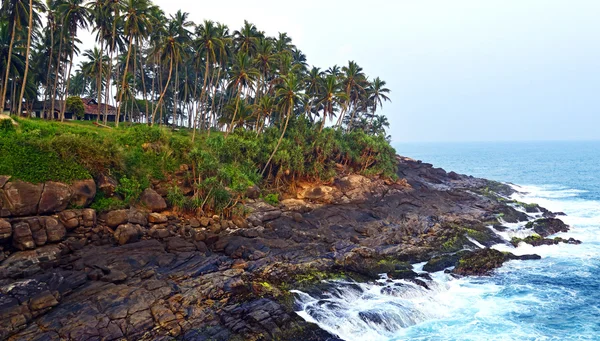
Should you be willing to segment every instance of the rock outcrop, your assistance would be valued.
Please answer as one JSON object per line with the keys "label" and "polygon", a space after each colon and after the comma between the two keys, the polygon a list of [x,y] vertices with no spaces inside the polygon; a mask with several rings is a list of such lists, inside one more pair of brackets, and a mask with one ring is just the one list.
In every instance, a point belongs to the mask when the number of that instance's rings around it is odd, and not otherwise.
{"label": "rock outcrop", "polygon": [[[519,217],[505,202],[480,194],[490,188],[504,195],[510,194],[511,187],[434,168],[430,165],[399,157],[399,182],[348,174],[326,184],[301,184],[296,191],[286,194],[278,205],[271,205],[259,199],[260,189],[248,188],[247,216],[239,215],[231,218],[179,215],[166,211],[162,189],[145,191],[142,197],[144,207],[98,214],[89,208],[63,209],[70,206],[86,207],[97,188],[88,181],[66,187],[49,183],[31,186],[16,182],[0,183],[2,215],[0,219],[0,339],[29,340],[298,340],[337,340],[329,334],[306,322],[293,312],[293,298],[288,289],[317,283],[318,279],[337,274],[363,280],[377,279],[383,272],[391,278],[403,278],[423,286],[426,275],[415,272],[410,264],[428,261],[427,269],[434,271],[455,266],[454,273],[462,275],[484,275],[514,256],[487,249],[479,250],[479,244],[488,245],[496,242],[487,225],[499,223],[497,217],[505,211]],[[559,230],[557,221],[547,224],[537,223],[548,233]],[[109,197],[112,185],[108,184],[97,186]]]}

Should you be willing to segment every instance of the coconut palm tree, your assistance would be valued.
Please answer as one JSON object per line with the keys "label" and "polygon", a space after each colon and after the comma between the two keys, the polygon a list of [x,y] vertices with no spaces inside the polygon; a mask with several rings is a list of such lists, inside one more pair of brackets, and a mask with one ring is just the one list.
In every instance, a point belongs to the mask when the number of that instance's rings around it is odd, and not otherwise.
{"label": "coconut palm tree", "polygon": [[[352,113],[348,125],[348,130],[351,130],[357,109],[357,104],[361,96],[365,94],[366,77],[361,67],[353,61],[349,61],[347,66],[342,67],[342,75],[344,88],[346,93],[349,97],[349,104],[352,108]],[[344,117],[343,113],[338,121],[338,125],[340,127]]]}
{"label": "coconut palm tree", "polygon": [[84,51],[83,56],[88,59],[82,64],[82,72],[88,76],[96,79],[96,92],[98,100],[98,105],[97,122],[99,122],[100,112],[100,107],[102,96],[102,91],[104,84],[104,79],[108,72],[108,66],[109,60],[108,56],[106,56],[95,46],[93,50],[88,50]]}
{"label": "coconut palm tree", "polygon": [[335,113],[336,107],[340,107],[344,113],[346,103],[348,103],[348,95],[343,90],[343,86],[336,76],[330,74],[324,80],[322,88],[321,95],[317,101],[318,104],[323,107],[323,113],[320,132],[323,130],[327,118],[333,119]]}
{"label": "coconut palm tree", "polygon": [[230,125],[226,134],[226,138],[233,129],[233,124],[235,120],[243,87],[244,88],[253,89],[256,81],[260,75],[257,69],[253,67],[249,56],[243,52],[239,52],[236,56],[229,78],[229,88],[233,91],[237,91],[235,108]]}
{"label": "coconut palm tree", "polygon": [[[125,89],[126,81],[129,69],[129,63],[134,40],[144,39],[148,34],[148,29],[151,22],[150,16],[151,14],[151,3],[147,0],[127,0],[123,7],[124,34],[126,35],[129,43],[127,51],[127,55],[121,85],[121,89]],[[118,128],[121,110],[121,105],[117,107],[116,125]],[[118,98],[119,105],[123,98],[123,92],[120,92]]]}
{"label": "coconut palm tree", "polygon": [[29,14],[27,40],[27,44],[25,56],[25,62],[26,62],[21,89],[18,102],[18,108],[17,112],[20,116],[22,112],[22,106],[23,98],[25,94],[25,90],[28,82],[27,83],[29,68],[30,56],[32,36],[33,36],[34,24],[37,28],[41,23],[41,21],[38,14],[37,14],[36,10],[44,10],[44,5],[37,1],[29,0],[29,8],[28,10]]}
{"label": "coconut palm tree", "polygon": [[[77,35],[78,28],[87,29],[90,18],[90,13],[87,7],[84,6],[84,0],[66,0],[65,2],[60,4],[57,9],[63,20],[63,30],[66,27],[71,38],[72,45],[70,49],[69,67],[68,69],[64,97],[68,97],[69,89],[69,82],[74,56],[76,50],[75,45],[75,38]],[[61,112],[61,121],[64,121],[64,114],[66,110],[66,102],[65,100]]]}
{"label": "coconut palm tree", "polygon": [[386,82],[377,77],[371,83],[367,92],[369,101],[371,104],[372,113],[371,114],[370,123],[372,124],[377,108],[381,108],[384,102],[391,101],[388,95],[392,91],[386,87]]}
{"label": "coconut palm tree", "polygon": [[293,72],[282,78],[282,83],[277,86],[276,93],[276,97],[278,101],[278,106],[281,112],[286,114],[285,122],[279,139],[273,151],[265,165],[261,173],[263,176],[273,158],[277,151],[286,132],[289,121],[293,113],[295,105],[303,101],[305,97],[301,83],[298,78]]}
{"label": "coconut palm tree", "polygon": [[255,25],[245,20],[243,27],[239,30],[234,31],[233,36],[233,41],[235,48],[235,52],[242,52],[250,56],[253,56],[256,50],[257,45],[259,38],[264,37],[264,33],[258,30]]}

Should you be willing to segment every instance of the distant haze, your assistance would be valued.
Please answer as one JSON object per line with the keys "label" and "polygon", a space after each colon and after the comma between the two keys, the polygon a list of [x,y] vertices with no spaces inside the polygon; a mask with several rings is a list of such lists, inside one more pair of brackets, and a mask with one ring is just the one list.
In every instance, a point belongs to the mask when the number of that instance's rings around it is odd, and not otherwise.
{"label": "distant haze", "polygon": [[[600,140],[600,0],[403,0],[399,1],[329,0],[208,1],[154,0],[169,14],[181,9],[190,13],[190,19],[197,23],[207,19],[227,23],[233,32],[247,19],[269,35],[286,32],[293,38],[293,42],[307,55],[309,63],[325,69],[333,64],[344,65],[350,59],[355,60],[371,78],[379,76],[388,82],[393,103],[385,103],[383,113],[389,117],[393,142],[444,141],[546,140]],[[91,45],[91,38],[86,41],[86,49]]]}

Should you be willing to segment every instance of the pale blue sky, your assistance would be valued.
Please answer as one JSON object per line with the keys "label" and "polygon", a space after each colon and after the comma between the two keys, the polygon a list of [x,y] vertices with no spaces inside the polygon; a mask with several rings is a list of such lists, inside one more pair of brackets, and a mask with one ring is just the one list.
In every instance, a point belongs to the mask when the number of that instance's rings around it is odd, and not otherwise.
{"label": "pale blue sky", "polygon": [[351,58],[360,64],[370,76],[384,78],[392,90],[393,103],[387,103],[383,110],[392,123],[390,131],[394,142],[417,141],[545,140],[600,139],[600,0],[398,0],[394,1],[360,0],[274,0],[250,2],[246,0],[210,1],[156,0],[167,12],[173,13],[179,8],[191,13],[191,19],[198,22],[206,18],[227,23],[234,31],[247,19],[269,34],[286,31],[308,57],[309,63],[325,68],[335,64],[343,65]]}

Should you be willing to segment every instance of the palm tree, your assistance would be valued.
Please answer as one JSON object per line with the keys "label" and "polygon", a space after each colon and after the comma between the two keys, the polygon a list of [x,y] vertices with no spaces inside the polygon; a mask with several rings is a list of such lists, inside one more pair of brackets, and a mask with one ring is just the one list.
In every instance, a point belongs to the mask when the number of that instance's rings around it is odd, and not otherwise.
{"label": "palm tree", "polygon": [[266,38],[262,38],[258,41],[255,59],[255,64],[260,72],[261,76],[261,80],[257,88],[257,101],[261,98],[262,94],[268,92],[267,85],[267,81],[270,73],[276,61],[276,56],[273,50],[273,44],[271,40]]}
{"label": "palm tree", "polygon": [[323,79],[324,73],[317,67],[313,67],[309,72],[307,76],[304,81],[307,95],[309,99],[307,102],[306,113],[310,115],[312,111],[314,104],[315,99],[320,92],[323,84]]}
{"label": "palm tree", "polygon": [[337,77],[331,74],[325,78],[325,80],[322,89],[321,96],[318,100],[317,103],[323,107],[323,115],[320,129],[320,133],[323,129],[327,118],[333,118],[336,107],[342,107],[342,112],[345,112],[345,105],[348,101],[348,95],[343,91],[342,86]]}
{"label": "palm tree", "polygon": [[239,52],[236,56],[230,75],[229,82],[229,88],[233,91],[237,90],[236,103],[235,109],[232,118],[231,123],[226,134],[226,138],[233,129],[233,124],[235,120],[243,87],[244,88],[252,89],[259,76],[258,70],[252,67],[250,58],[245,52]]}
{"label": "palm tree", "polygon": [[300,82],[295,74],[291,73],[282,79],[282,83],[277,88],[276,93],[276,97],[278,100],[278,105],[282,113],[287,112],[281,135],[273,151],[265,165],[261,174],[263,176],[280,145],[286,132],[290,117],[292,116],[295,105],[303,100],[305,96]]}
{"label": "palm tree", "polygon": [[370,85],[368,92],[369,103],[372,103],[372,112],[370,120],[370,124],[372,124],[375,113],[378,107],[382,107],[384,101],[392,101],[387,95],[392,91],[386,87],[386,82],[382,80],[377,76]]}
{"label": "palm tree", "polygon": [[[102,84],[103,76],[111,74],[110,72],[104,73],[105,66],[107,68],[108,57],[105,58],[104,53],[105,42],[110,31],[111,23],[111,12],[109,4],[110,0],[97,0],[92,2],[88,3],[93,23],[93,29],[96,33],[96,41],[100,44],[100,48],[97,54],[96,53],[97,49],[95,47],[93,52],[92,57],[88,56],[87,57],[96,61],[96,66],[93,71],[97,78],[97,99],[98,107],[97,122],[99,122],[102,98]],[[105,123],[106,121],[106,111],[105,114]],[[108,108],[105,105],[105,110]],[[106,100],[108,102],[107,97]]]}
{"label": "palm tree", "polygon": [[175,16],[171,16],[168,29],[172,34],[176,34],[179,38],[181,46],[181,56],[176,60],[175,67],[175,79],[173,91],[173,121],[172,125],[175,129],[177,119],[178,89],[174,86],[179,83],[179,66],[182,61],[183,56],[189,51],[191,40],[191,33],[187,28],[194,26],[193,22],[188,21],[189,13],[178,10]]}
{"label": "palm tree", "polygon": [[[16,52],[12,47],[11,43],[12,39],[10,33],[11,31],[9,23],[0,21],[0,69],[10,76],[10,74],[16,75],[23,74],[25,65],[24,57]],[[2,111],[4,108],[4,102],[0,107]],[[8,88],[8,81],[3,91]]]}
{"label": "palm tree", "polygon": [[[124,21],[124,32],[127,37],[129,42],[125,66],[121,84],[121,89],[125,89],[125,85],[129,69],[129,64],[132,48],[133,41],[142,39],[146,37],[148,33],[148,27],[151,21],[149,17],[150,15],[150,2],[147,0],[127,0],[123,9],[124,13],[123,19]],[[119,95],[116,120],[115,124],[118,128],[119,123],[121,108],[120,104],[123,98],[123,92],[119,92]]]}
{"label": "palm tree", "polygon": [[[69,66],[67,74],[67,79],[64,96],[66,98],[69,92],[69,83],[70,75],[73,63],[74,54],[76,50],[75,45],[75,38],[77,35],[77,31],[79,28],[86,29],[90,18],[90,14],[88,8],[83,5],[84,0],[66,0],[66,2],[59,5],[58,10],[63,19],[64,26],[63,27],[63,32],[65,25],[68,29],[68,33],[72,38],[72,46],[70,49],[70,55]],[[66,101],[65,99],[61,113],[61,121],[64,121],[64,114],[66,110]]]}
{"label": "palm tree", "polygon": [[264,36],[263,32],[258,31],[255,25],[245,20],[243,27],[239,30],[234,31],[233,35],[234,37],[233,42],[235,46],[235,52],[242,52],[250,56],[253,56],[259,39]]}
{"label": "palm tree", "polygon": [[264,95],[266,96],[261,97],[258,103],[254,106],[256,117],[257,115],[256,124],[256,128],[257,136],[259,135],[267,120],[275,110],[275,102],[273,97],[268,95]]}
{"label": "palm tree", "polygon": [[[364,88],[366,81],[366,77],[361,67],[353,61],[349,61],[348,66],[342,67],[343,75],[343,82],[346,94],[349,96],[349,104],[352,108],[352,114],[348,126],[348,130],[351,130],[354,119],[357,109],[357,104],[360,98],[360,96],[365,94],[365,90]],[[338,126],[340,126],[344,115],[342,114],[338,122]]]}
{"label": "palm tree", "polygon": [[[23,98],[25,94],[25,90],[28,82],[27,83],[29,68],[31,46],[31,42],[33,33],[34,23],[37,25],[40,24],[40,19],[36,12],[34,16],[34,3],[36,9],[43,9],[43,5],[37,1],[29,0],[29,16],[28,25],[27,44],[25,58],[26,63],[21,88],[21,90],[18,102],[18,108],[17,112],[20,116],[22,112],[22,104]],[[35,16],[35,22],[33,21]]]}
{"label": "palm tree", "polygon": [[103,55],[101,51],[96,47],[92,50],[88,50],[84,51],[83,56],[88,59],[82,64],[82,72],[89,77],[96,78],[96,88],[98,100],[98,105],[97,122],[99,121],[100,113],[100,107],[102,96],[103,80],[107,73],[108,69],[108,56]]}
{"label": "palm tree", "polygon": [[[198,103],[198,107],[204,99],[204,97],[207,93],[207,86],[208,76],[210,72],[210,65],[216,63],[217,59],[216,52],[225,50],[225,42],[219,37],[219,33],[213,21],[205,20],[203,24],[199,25],[196,30],[197,41],[196,44],[196,52],[200,60],[204,56],[205,60],[204,79],[202,89]],[[197,117],[194,121],[194,129],[192,137],[192,141],[194,141],[197,122]],[[204,117],[204,109],[201,114],[201,117]]]}

